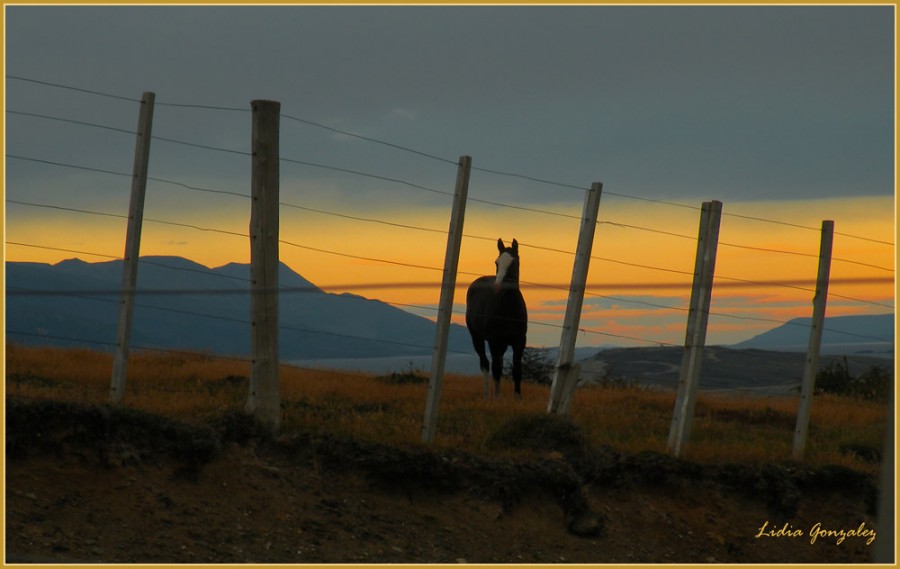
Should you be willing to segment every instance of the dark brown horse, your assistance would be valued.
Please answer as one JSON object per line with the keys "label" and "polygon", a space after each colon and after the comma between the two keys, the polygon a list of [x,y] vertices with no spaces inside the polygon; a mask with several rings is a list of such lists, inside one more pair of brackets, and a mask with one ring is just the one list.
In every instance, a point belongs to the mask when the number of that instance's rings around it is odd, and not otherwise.
{"label": "dark brown horse", "polygon": [[[496,260],[496,276],[481,276],[471,284],[467,292],[466,323],[471,336],[474,348],[479,357],[481,370],[484,378],[484,396],[488,398],[489,372],[493,376],[495,387],[493,396],[498,396],[503,366],[503,356],[509,346],[513,352],[513,376],[516,397],[521,397],[522,357],[526,345],[527,323],[527,308],[519,287],[519,277],[520,261],[517,241],[513,239],[511,247],[506,247],[501,239],[497,241],[499,255]],[[485,349],[486,341],[491,355],[491,362],[487,357]]]}

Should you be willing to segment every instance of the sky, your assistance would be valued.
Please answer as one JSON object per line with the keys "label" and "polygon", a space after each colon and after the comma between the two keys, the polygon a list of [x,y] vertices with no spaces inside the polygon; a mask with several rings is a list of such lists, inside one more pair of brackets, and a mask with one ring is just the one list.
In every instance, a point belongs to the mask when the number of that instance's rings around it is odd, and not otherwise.
{"label": "sky", "polygon": [[141,254],[182,256],[210,267],[249,260],[250,102],[262,98],[281,102],[281,260],[312,282],[332,292],[352,291],[434,319],[459,156],[470,155],[473,161],[453,320],[462,323],[465,287],[476,275],[492,273],[497,238],[520,241],[522,287],[530,312],[529,345],[557,346],[586,188],[604,183],[578,345],[683,344],[701,203],[714,199],[724,203],[708,342],[728,344],[747,339],[794,317],[810,315],[822,219],[836,221],[829,316],[893,312],[895,248],[895,8],[891,6],[252,6],[5,6],[5,256],[10,261],[56,262],[73,256],[92,262],[122,257],[139,102],[143,91],[156,94]]}

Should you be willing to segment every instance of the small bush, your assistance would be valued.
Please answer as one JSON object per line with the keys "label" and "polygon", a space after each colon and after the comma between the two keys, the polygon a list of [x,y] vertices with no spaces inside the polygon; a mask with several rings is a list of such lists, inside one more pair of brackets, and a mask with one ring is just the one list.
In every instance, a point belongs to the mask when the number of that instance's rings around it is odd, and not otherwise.
{"label": "small bush", "polygon": [[501,425],[488,439],[485,445],[489,448],[502,448],[523,449],[540,452],[548,452],[555,451],[565,455],[579,455],[584,452],[588,444],[585,436],[581,429],[568,418],[555,415],[543,414],[535,415],[531,414],[516,417]]}
{"label": "small bush", "polygon": [[375,379],[390,384],[396,385],[419,384],[428,383],[428,378],[421,369],[415,367],[413,363],[409,361],[407,370],[392,373],[389,375],[379,376]]}
{"label": "small bush", "polygon": [[879,365],[873,365],[865,372],[858,376],[851,375],[846,357],[842,361],[833,361],[816,375],[816,393],[828,393],[874,401],[887,401],[892,377],[890,373]]}
{"label": "small bush", "polygon": [[[550,353],[550,350],[546,348],[540,348],[526,347],[523,353],[522,360],[522,376],[524,381],[531,381],[543,385],[551,385],[555,372],[557,366]],[[504,373],[511,378],[512,375],[512,362],[508,361],[505,366]]]}
{"label": "small bush", "polygon": [[893,379],[891,373],[877,364],[870,367],[867,371],[857,378],[854,388],[856,394],[865,399],[879,401],[887,401],[889,396],[890,388]]}

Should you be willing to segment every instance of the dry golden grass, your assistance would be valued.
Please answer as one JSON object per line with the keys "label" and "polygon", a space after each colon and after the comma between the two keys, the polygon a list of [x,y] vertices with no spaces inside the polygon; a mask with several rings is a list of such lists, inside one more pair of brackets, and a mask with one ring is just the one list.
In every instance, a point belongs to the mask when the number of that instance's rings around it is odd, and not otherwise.
{"label": "dry golden grass", "polygon": [[[428,383],[397,383],[372,375],[282,366],[283,431],[325,432],[395,445],[419,445]],[[243,407],[247,392],[248,362],[205,355],[144,352],[131,355],[125,405],[191,422],[202,422]],[[701,395],[697,404],[690,443],[684,458],[698,462],[756,464],[789,459],[798,399]],[[572,409],[572,418],[594,445],[607,445],[622,452],[665,451],[675,394],[634,388],[587,388],[577,391]],[[91,350],[6,346],[7,396],[50,399],[100,404],[107,403],[112,363],[112,355]],[[436,447],[483,451],[487,440],[502,425],[516,416],[545,413],[549,393],[548,388],[526,383],[523,400],[514,400],[508,380],[502,384],[503,395],[498,400],[483,400],[481,377],[448,374],[444,382],[439,412]],[[812,464],[837,464],[872,472],[877,467],[846,451],[848,445],[882,451],[886,406],[831,396],[817,396],[814,401],[806,460]]]}

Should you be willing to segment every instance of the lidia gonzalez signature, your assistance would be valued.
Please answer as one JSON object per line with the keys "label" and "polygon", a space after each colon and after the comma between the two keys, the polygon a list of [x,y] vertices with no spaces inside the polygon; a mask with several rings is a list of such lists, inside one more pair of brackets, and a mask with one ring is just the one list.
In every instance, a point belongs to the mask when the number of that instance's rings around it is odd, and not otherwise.
{"label": "lidia gonzalez signature", "polygon": [[866,539],[866,545],[871,545],[876,538],[876,531],[872,528],[867,528],[865,522],[861,522],[857,528],[840,528],[836,529],[824,527],[822,523],[814,523],[807,532],[800,528],[796,528],[791,524],[786,522],[780,527],[769,525],[769,521],[765,521],[755,536],[756,539],[771,538],[803,538],[808,537],[810,544],[814,545],[818,540],[831,541],[837,545],[842,544],[847,538],[859,538]]}

